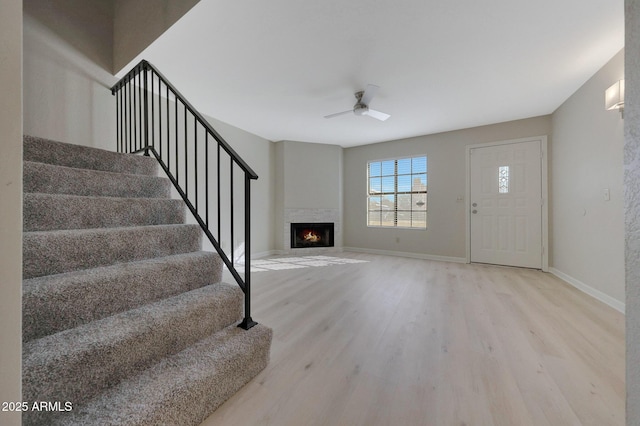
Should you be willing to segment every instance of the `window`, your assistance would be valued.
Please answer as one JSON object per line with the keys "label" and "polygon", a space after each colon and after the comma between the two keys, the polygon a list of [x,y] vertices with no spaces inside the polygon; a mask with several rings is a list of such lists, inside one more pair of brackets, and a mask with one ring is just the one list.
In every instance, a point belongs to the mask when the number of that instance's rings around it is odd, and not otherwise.
{"label": "window", "polygon": [[509,193],[509,166],[500,166],[498,170],[498,183],[499,193],[504,194]]}
{"label": "window", "polygon": [[368,206],[367,225],[374,227],[390,227],[426,229],[427,203],[427,156],[413,157],[369,162],[367,166],[368,184]]}

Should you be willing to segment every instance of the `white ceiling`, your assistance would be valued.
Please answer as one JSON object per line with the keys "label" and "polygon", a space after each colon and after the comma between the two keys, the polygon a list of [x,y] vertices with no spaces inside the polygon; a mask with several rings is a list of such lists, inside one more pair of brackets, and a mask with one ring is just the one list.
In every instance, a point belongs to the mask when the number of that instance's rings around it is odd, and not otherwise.
{"label": "white ceiling", "polygon": [[[428,134],[548,114],[552,112],[624,46],[624,0],[333,0],[313,1],[291,0],[203,0],[139,56],[152,63],[203,113],[272,141],[286,140],[335,144],[345,147]],[[381,87],[370,107],[392,115],[386,122],[350,114],[327,120],[324,115],[350,109],[356,101],[353,94],[370,83]]]}

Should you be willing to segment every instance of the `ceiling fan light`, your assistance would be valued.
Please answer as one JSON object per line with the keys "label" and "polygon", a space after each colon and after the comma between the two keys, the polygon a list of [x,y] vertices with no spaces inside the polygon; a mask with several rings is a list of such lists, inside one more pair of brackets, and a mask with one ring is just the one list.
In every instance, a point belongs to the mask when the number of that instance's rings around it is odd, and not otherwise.
{"label": "ceiling fan light", "polygon": [[361,116],[366,115],[369,109],[367,106],[357,106],[353,111],[355,115]]}

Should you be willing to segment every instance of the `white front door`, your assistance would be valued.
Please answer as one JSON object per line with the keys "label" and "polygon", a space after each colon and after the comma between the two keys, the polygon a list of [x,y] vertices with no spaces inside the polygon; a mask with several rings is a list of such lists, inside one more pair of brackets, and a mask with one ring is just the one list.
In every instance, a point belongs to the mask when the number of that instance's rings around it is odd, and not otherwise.
{"label": "white front door", "polygon": [[470,261],[475,262],[542,269],[542,148],[540,139],[475,148],[470,148],[469,156],[470,198]]}

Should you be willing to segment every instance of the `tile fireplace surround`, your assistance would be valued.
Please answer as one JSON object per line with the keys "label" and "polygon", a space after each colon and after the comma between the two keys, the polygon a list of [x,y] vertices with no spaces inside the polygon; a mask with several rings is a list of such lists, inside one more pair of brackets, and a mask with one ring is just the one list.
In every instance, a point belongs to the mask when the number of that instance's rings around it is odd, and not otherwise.
{"label": "tile fireplace surround", "polygon": [[[284,209],[283,247],[281,249],[281,254],[299,254],[297,255],[328,253],[333,252],[342,251],[342,224],[340,211],[337,209]],[[291,237],[291,223],[315,223],[334,222],[334,247],[322,247],[300,248],[293,249],[290,247]]]}

